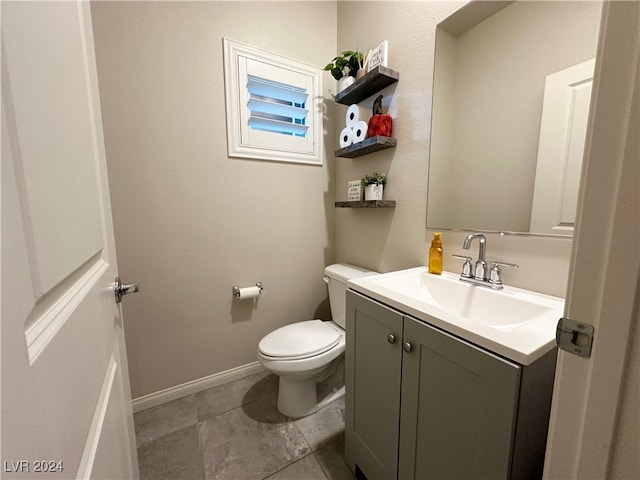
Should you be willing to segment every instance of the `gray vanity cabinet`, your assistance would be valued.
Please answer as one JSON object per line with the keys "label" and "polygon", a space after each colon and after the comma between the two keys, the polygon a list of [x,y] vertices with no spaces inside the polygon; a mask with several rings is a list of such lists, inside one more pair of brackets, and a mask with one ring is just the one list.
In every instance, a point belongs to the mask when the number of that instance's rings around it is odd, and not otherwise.
{"label": "gray vanity cabinet", "polygon": [[352,470],[359,468],[368,479],[478,479],[537,478],[541,477],[555,361],[555,350],[530,366],[523,367],[350,290],[347,294],[346,402],[345,457]]}
{"label": "gray vanity cabinet", "polygon": [[473,478],[504,479],[508,478],[513,425],[517,403],[520,367],[469,344],[410,317],[405,317],[403,345],[411,345],[411,350],[403,355],[402,381],[402,409],[400,421],[400,453],[398,479],[469,479]]}
{"label": "gray vanity cabinet", "polygon": [[345,459],[355,473],[356,465],[363,471],[369,480],[382,479],[387,480],[396,478],[398,453],[402,356],[403,315],[381,304],[369,301],[357,294],[347,292],[345,383],[347,387],[346,408],[345,443],[348,447],[345,451]]}

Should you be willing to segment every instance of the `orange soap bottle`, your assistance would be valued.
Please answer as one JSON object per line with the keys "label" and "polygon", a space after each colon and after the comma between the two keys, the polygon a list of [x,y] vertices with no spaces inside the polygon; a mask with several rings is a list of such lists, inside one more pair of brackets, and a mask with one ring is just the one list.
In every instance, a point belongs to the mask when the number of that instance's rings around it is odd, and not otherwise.
{"label": "orange soap bottle", "polygon": [[428,269],[429,273],[440,275],[442,273],[443,265],[443,248],[441,238],[440,239],[441,233],[435,231],[429,252]]}

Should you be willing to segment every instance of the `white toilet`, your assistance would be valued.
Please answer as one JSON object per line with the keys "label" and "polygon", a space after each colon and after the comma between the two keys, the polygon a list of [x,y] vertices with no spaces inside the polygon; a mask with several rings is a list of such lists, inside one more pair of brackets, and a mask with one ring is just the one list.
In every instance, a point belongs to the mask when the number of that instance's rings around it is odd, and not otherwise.
{"label": "white toilet", "polygon": [[264,368],[279,376],[278,410],[285,415],[292,417],[302,417],[310,414],[344,395],[344,384],[319,401],[317,391],[317,383],[330,374],[331,367],[343,368],[342,361],[345,348],[345,303],[347,280],[364,276],[373,275],[377,273],[358,267],[345,264],[333,264],[324,269],[324,280],[328,285],[330,305],[333,321],[311,320],[298,322],[281,327],[266,335],[259,343],[257,358]]}

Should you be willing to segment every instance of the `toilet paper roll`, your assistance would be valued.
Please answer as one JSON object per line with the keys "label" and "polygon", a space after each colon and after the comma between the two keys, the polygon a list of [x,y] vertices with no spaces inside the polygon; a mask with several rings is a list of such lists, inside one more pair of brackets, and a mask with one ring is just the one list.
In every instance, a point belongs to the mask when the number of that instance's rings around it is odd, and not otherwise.
{"label": "toilet paper roll", "polygon": [[344,148],[350,146],[353,142],[353,132],[352,128],[348,127],[346,127],[341,131],[340,135],[340,139],[339,143],[341,148]]}
{"label": "toilet paper roll", "polygon": [[359,120],[359,109],[357,104],[354,104],[349,106],[347,110],[345,119],[347,128],[348,127],[353,127]]}
{"label": "toilet paper roll", "polygon": [[239,288],[239,297],[238,297],[240,300],[249,299],[255,298],[259,296],[261,291],[259,286],[252,286],[250,287],[245,287]]}
{"label": "toilet paper roll", "polygon": [[367,130],[368,126],[366,122],[362,121],[358,121],[352,128],[353,132],[352,139],[353,145],[362,141],[366,138]]}

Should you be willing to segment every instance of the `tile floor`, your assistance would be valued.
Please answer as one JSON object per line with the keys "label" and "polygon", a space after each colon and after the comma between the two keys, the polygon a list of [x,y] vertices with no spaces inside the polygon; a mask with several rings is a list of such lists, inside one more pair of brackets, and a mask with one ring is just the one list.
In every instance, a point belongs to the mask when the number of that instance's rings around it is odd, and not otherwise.
{"label": "tile floor", "polygon": [[212,479],[231,480],[330,480],[355,479],[344,461],[344,399],[338,400],[310,416],[293,420],[277,412],[277,377],[265,372],[175,400],[135,414],[136,435],[141,479],[162,480]]}

